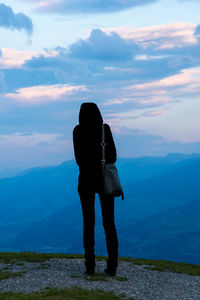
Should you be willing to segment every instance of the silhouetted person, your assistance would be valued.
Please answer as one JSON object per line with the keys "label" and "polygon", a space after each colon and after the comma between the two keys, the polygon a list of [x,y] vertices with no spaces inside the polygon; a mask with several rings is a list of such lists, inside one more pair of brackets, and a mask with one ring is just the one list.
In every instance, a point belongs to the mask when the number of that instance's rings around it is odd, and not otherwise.
{"label": "silhouetted person", "polygon": [[[82,103],[79,114],[79,125],[76,126],[73,131],[73,137],[75,157],[77,163],[80,171],[78,183],[78,191],[80,198],[82,207],[84,228],[83,231],[83,238],[85,253],[86,274],[93,274],[95,270],[95,259],[94,246],[95,242],[94,237],[95,215],[95,193],[99,194],[102,212],[103,223],[105,234],[108,254],[107,267],[104,271],[109,275],[115,275],[118,263],[118,241],[114,219],[114,197],[103,196],[103,186],[101,166],[102,152],[101,144],[102,140],[102,128],[103,120],[100,111],[95,103]],[[116,162],[116,150],[109,124],[105,124],[105,140],[106,146],[105,155],[107,164]]]}

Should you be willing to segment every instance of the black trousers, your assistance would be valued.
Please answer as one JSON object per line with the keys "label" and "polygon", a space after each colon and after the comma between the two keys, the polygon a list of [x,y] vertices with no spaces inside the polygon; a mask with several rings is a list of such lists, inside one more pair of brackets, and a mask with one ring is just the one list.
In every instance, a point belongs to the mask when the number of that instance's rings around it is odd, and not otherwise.
{"label": "black trousers", "polygon": [[[95,218],[95,192],[81,191],[79,189],[79,194],[81,202],[83,215],[83,241],[85,253],[86,267],[95,266],[95,255],[94,250],[95,240],[94,236]],[[116,268],[118,264],[118,239],[115,225],[114,216],[114,197],[105,197],[102,193],[98,193],[99,195],[101,205],[103,224],[106,238],[106,242],[107,250],[108,254],[107,267],[111,268]]]}

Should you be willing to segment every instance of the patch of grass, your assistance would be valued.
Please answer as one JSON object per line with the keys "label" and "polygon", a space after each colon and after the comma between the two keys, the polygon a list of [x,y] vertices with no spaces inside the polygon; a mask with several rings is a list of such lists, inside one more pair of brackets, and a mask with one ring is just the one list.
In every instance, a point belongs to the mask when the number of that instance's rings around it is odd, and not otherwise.
{"label": "patch of grass", "polygon": [[22,271],[24,272],[10,272],[1,270],[0,273],[0,280],[2,280],[14,277],[20,276],[26,272]]}
{"label": "patch of grass", "polygon": [[[127,257],[119,257],[119,261],[125,261],[132,262],[139,265],[148,265],[152,270],[165,271],[169,271],[179,273],[184,273],[186,274],[200,276],[200,265],[189,264],[185,263],[179,263],[163,260],[138,259]],[[85,257],[81,254],[77,254],[49,253],[42,253],[28,252],[18,252],[14,253],[10,252],[0,252],[0,261],[10,264],[10,265],[15,264],[20,264],[24,262],[24,261],[29,262],[44,262],[52,258],[65,258],[74,259],[79,258],[83,259]],[[103,260],[107,260],[107,256],[96,256],[96,260],[102,261]]]}
{"label": "patch of grass", "polygon": [[163,271],[168,271],[178,273],[187,274],[196,276],[200,276],[200,265],[197,265],[185,263],[180,263],[164,260],[159,260],[141,259],[137,259],[124,257],[120,257],[119,261],[128,261],[138,265],[145,265],[150,266],[146,268],[148,269],[155,270],[165,272]]}
{"label": "patch of grass", "polygon": [[97,256],[99,255],[95,256],[95,259],[99,261],[107,260],[107,257],[105,256]]}
{"label": "patch of grass", "polygon": [[40,266],[40,269],[48,269],[49,268],[49,264],[44,262],[42,262]]}
{"label": "patch of grass", "polygon": [[127,298],[126,294],[122,293],[120,293],[120,298],[121,296],[123,300],[125,298],[131,300],[129,299],[134,300],[133,298]]}
{"label": "patch of grass", "polygon": [[11,268],[9,267],[5,267],[1,270],[9,270]]}
{"label": "patch of grass", "polygon": [[9,263],[13,264],[17,262],[17,261],[24,262],[22,261],[31,262],[44,262],[52,258],[69,258],[74,259],[79,258],[83,258],[85,257],[81,254],[65,254],[59,253],[61,254],[51,253],[41,253],[29,252],[26,251],[22,252],[15,252],[17,253],[9,252],[1,252],[0,255],[0,261],[4,262],[5,263]]}
{"label": "patch of grass", "polygon": [[115,295],[111,292],[106,292],[102,290],[86,290],[76,287],[69,289],[64,289],[60,290],[53,288],[47,288],[44,292],[40,292],[32,294],[12,293],[0,293],[0,300],[40,300],[44,299],[53,300],[106,300],[120,300],[124,298],[120,297],[119,297]]}
{"label": "patch of grass", "polygon": [[24,266],[24,263],[22,262],[16,262],[15,265],[22,266]]}
{"label": "patch of grass", "polygon": [[77,274],[73,273],[68,275],[72,278],[81,278],[81,276]]}
{"label": "patch of grass", "polygon": [[108,281],[107,275],[103,273],[94,273],[96,274],[89,276],[91,275],[86,275],[85,278],[86,280],[91,281]]}
{"label": "patch of grass", "polygon": [[128,279],[129,278],[118,276],[113,276],[112,278],[118,281],[127,281]]}

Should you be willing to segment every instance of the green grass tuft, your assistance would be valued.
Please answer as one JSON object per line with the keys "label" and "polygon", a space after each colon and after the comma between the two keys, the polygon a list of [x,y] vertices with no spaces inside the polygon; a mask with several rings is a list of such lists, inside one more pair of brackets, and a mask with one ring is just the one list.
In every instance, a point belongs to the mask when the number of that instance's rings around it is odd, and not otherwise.
{"label": "green grass tuft", "polygon": [[78,287],[73,287],[75,288],[67,289],[63,289],[59,290],[54,288],[47,288],[45,291],[32,294],[12,293],[13,292],[5,293],[0,293],[0,300],[41,300],[45,299],[52,300],[105,300],[120,300],[124,298],[120,297],[119,297],[115,295],[111,292],[106,292],[102,290],[85,290]]}
{"label": "green grass tuft", "polygon": [[[147,265],[152,270],[165,271],[169,271],[178,273],[182,273],[192,275],[200,276],[200,265],[197,265],[185,263],[179,263],[163,260],[138,259],[127,257],[119,257],[119,261],[126,261],[131,262],[135,264],[142,265]],[[14,253],[10,252],[0,252],[0,261],[5,263],[14,264],[22,264],[22,262],[44,262],[44,268],[46,267],[45,262],[52,258],[67,258],[74,259],[78,258],[82,259],[85,257],[81,254],[69,254],[57,253],[59,254],[51,253],[40,253],[28,252],[18,252]],[[96,256],[96,259],[100,261],[108,259],[106,256]]]}
{"label": "green grass tuft", "polygon": [[72,278],[81,278],[81,276],[77,274],[73,273],[68,275]]}
{"label": "green grass tuft", "polygon": [[145,265],[150,266],[146,268],[148,269],[155,270],[165,272],[163,271],[168,271],[178,273],[187,274],[196,276],[200,276],[200,265],[197,265],[185,263],[180,263],[164,260],[159,260],[141,259],[137,259],[124,257],[120,257],[119,260],[122,261],[128,261],[138,265]]}
{"label": "green grass tuft", "polygon": [[113,276],[112,278],[118,281],[127,281],[128,279],[129,278],[119,276],[115,275],[117,276]]}
{"label": "green grass tuft", "polygon": [[11,272],[0,270],[0,280],[2,280],[15,277],[20,276],[25,273],[24,271],[20,272]]}
{"label": "green grass tuft", "polygon": [[108,281],[107,275],[103,273],[94,273],[96,274],[89,276],[91,275],[86,275],[85,278],[86,280],[91,281]]}
{"label": "green grass tuft", "polygon": [[4,262],[5,263],[16,263],[17,261],[36,262],[44,262],[52,258],[69,258],[74,259],[79,258],[83,258],[85,257],[81,254],[69,254],[57,253],[59,254],[53,253],[41,253],[29,252],[26,251],[22,252],[18,252],[14,253],[10,252],[1,252],[0,255],[0,261]]}

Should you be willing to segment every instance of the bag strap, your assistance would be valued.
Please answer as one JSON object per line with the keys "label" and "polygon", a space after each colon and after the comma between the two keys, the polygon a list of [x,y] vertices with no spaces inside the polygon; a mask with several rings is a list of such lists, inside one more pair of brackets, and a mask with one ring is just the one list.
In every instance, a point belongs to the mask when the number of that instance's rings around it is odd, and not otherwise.
{"label": "bag strap", "polygon": [[101,144],[102,150],[102,156],[101,163],[104,164],[106,163],[105,154],[105,149],[106,145],[105,140],[105,131],[104,124],[102,124],[102,140]]}

